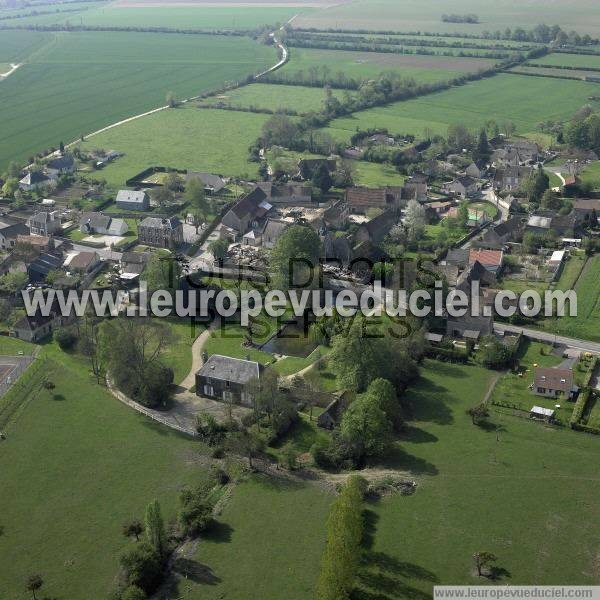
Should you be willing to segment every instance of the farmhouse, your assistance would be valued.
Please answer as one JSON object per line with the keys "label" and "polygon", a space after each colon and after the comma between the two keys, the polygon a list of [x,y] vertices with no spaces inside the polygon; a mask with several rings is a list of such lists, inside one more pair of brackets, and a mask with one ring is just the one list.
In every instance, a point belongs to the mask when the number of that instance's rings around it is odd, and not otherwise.
{"label": "farmhouse", "polygon": [[483,177],[487,171],[487,167],[484,161],[477,161],[471,163],[465,170],[465,174],[470,177],[476,179],[484,178]]}
{"label": "farmhouse", "polygon": [[265,193],[261,188],[256,187],[235,204],[224,216],[222,220],[223,224],[232,229],[241,235],[248,231],[249,229],[258,227],[258,221],[265,216],[266,216],[273,206],[267,202]]}
{"label": "farmhouse", "polygon": [[44,280],[50,271],[59,270],[63,263],[63,258],[61,254],[53,252],[43,252],[33,261],[27,266],[27,270],[30,281],[33,283],[39,282]]}
{"label": "farmhouse", "polygon": [[183,243],[183,228],[182,224],[177,217],[164,218],[154,217],[147,217],[141,221],[138,227],[138,238],[140,242],[152,246],[164,248],[174,248]]}
{"label": "farmhouse", "polygon": [[126,210],[139,211],[147,211],[149,208],[149,199],[147,195],[144,191],[123,190],[119,190],[116,197],[116,207]]}
{"label": "farmhouse", "polygon": [[465,270],[461,272],[457,279],[456,288],[458,290],[464,291],[465,293],[470,294],[473,282],[479,282],[479,286],[492,285],[496,282],[496,273],[493,271],[485,268],[478,260],[469,265]]}
{"label": "farmhouse", "polygon": [[468,248],[459,248],[457,249],[452,249],[448,250],[445,261],[445,265],[456,266],[462,268],[466,267],[468,263],[469,259],[469,254],[470,252]]}
{"label": "farmhouse", "polygon": [[374,208],[383,210],[400,208],[403,195],[401,187],[368,188],[366,187],[353,187],[346,190],[346,202],[351,212],[359,212],[363,213],[370,209]]}
{"label": "farmhouse", "polygon": [[360,225],[354,236],[355,243],[371,242],[376,244],[383,240],[397,220],[392,210],[388,210],[367,222]]}
{"label": "farmhouse", "polygon": [[33,342],[39,341],[48,336],[57,328],[69,323],[75,318],[74,315],[66,316],[62,316],[57,301],[55,301],[49,312],[48,316],[43,316],[39,311],[33,316],[24,316],[16,322],[10,334],[12,336],[26,341]]}
{"label": "farmhouse", "polygon": [[446,335],[456,338],[462,338],[477,341],[479,338],[493,333],[493,320],[492,316],[474,316],[467,314],[462,317],[448,317],[446,325]]}
{"label": "farmhouse", "polygon": [[458,196],[464,198],[470,197],[475,195],[479,192],[480,186],[478,181],[468,176],[460,176],[452,181],[443,184],[443,189],[446,193],[450,193]]}
{"label": "farmhouse", "polygon": [[218,175],[201,172],[194,172],[188,171],[185,179],[187,184],[193,177],[201,180],[204,185],[204,189],[207,194],[210,195],[216,194],[226,186],[225,180]]}
{"label": "farmhouse", "polygon": [[121,278],[125,280],[130,280],[134,279],[142,273],[150,259],[150,252],[124,252],[121,257],[120,262],[121,274]]}
{"label": "farmhouse", "polygon": [[256,185],[265,193],[268,202],[274,205],[283,205],[308,206],[312,204],[311,186],[296,184],[278,184],[271,182],[260,182]]}
{"label": "farmhouse", "polygon": [[51,159],[45,164],[47,173],[57,176],[74,172],[76,166],[74,158],[71,154],[65,154],[61,156]]}
{"label": "farmhouse", "polygon": [[28,227],[24,224],[20,222],[14,222],[3,219],[0,223],[0,249],[4,250],[13,248],[20,235],[25,235],[29,233]]}
{"label": "farmhouse", "polygon": [[100,262],[100,258],[96,252],[88,251],[84,251],[73,255],[69,261],[64,264],[70,270],[81,271],[87,273],[92,271]]}
{"label": "farmhouse", "polygon": [[503,169],[498,169],[494,177],[494,188],[498,190],[506,190],[510,191],[518,189],[531,175],[533,171],[532,167],[526,166],[509,166]]}
{"label": "farmhouse", "polygon": [[272,248],[290,224],[287,222],[268,218],[261,233],[261,240],[262,246],[269,249]]}
{"label": "farmhouse", "polygon": [[491,250],[471,248],[469,254],[469,264],[472,265],[477,262],[481,264],[485,269],[496,274],[501,270],[503,262],[503,254],[502,250]]}
{"label": "farmhouse", "polygon": [[577,390],[576,386],[574,386],[574,379],[572,369],[556,367],[535,367],[533,389],[534,394],[552,398],[563,397],[570,399]]}
{"label": "farmhouse", "polygon": [[50,236],[61,230],[61,223],[58,211],[44,212],[46,211],[37,213],[30,217],[27,223],[30,233],[36,235]]}
{"label": "farmhouse", "polygon": [[80,231],[89,235],[93,234],[97,234],[117,236],[122,236],[129,230],[128,225],[124,219],[116,219],[99,212],[89,212],[82,214],[79,224]]}
{"label": "farmhouse", "polygon": [[53,245],[52,239],[50,237],[32,234],[19,234],[16,239],[16,243],[21,244],[26,244],[36,249],[41,251],[50,249]]}
{"label": "farmhouse", "polygon": [[35,171],[27,173],[20,181],[19,184],[20,189],[24,191],[31,191],[46,186],[52,187],[52,186],[56,185],[56,181],[55,177],[46,174],[40,171]]}
{"label": "farmhouse", "polygon": [[252,396],[248,385],[251,381],[260,379],[261,366],[256,362],[214,354],[209,357],[195,376],[196,388],[197,395],[245,405],[252,405]]}
{"label": "farmhouse", "polygon": [[415,174],[407,179],[403,184],[402,193],[402,197],[406,199],[415,199],[421,202],[426,201],[428,192],[428,179],[426,175],[422,174]]}
{"label": "farmhouse", "polygon": [[474,245],[482,248],[497,249],[501,249],[507,242],[515,242],[520,239],[523,228],[523,223],[520,217],[512,217],[506,221],[488,229]]}

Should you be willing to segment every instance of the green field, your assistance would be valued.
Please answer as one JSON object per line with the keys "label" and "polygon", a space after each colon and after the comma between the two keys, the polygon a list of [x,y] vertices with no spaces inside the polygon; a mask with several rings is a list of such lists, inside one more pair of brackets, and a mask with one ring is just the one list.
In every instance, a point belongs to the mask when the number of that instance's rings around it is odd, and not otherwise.
{"label": "green field", "polygon": [[600,161],[595,161],[585,168],[578,176],[581,181],[585,183],[590,185],[594,190],[600,190]]}
{"label": "green field", "polygon": [[398,186],[403,184],[405,177],[399,173],[393,166],[386,164],[373,163],[365,161],[353,160],[350,163],[354,169],[353,174],[354,183],[358,185],[373,187],[385,186],[386,185]]}
{"label": "green field", "polygon": [[[435,32],[453,32],[476,33],[487,31],[503,30],[507,27],[514,28],[518,26],[528,29],[534,27],[541,22],[551,25],[558,24],[565,30],[575,29],[579,32],[597,36],[600,35],[600,25],[590,18],[597,6],[595,0],[577,0],[568,4],[560,1],[545,2],[541,0],[531,0],[525,3],[518,0],[462,0],[450,4],[444,0],[432,0],[425,2],[418,0],[358,0],[297,18],[294,22],[295,27],[337,28]],[[473,13],[479,16],[479,24],[443,23],[440,16],[449,13],[462,14]]]}
{"label": "green field", "polygon": [[359,79],[373,79],[379,72],[390,71],[398,72],[405,77],[413,78],[420,83],[428,83],[436,81],[451,79],[465,73],[493,66],[495,61],[487,59],[436,56],[404,55],[399,54],[337,50],[294,48],[290,48],[290,62],[283,67],[280,74],[304,72],[305,77],[309,75],[309,69],[328,67],[331,76],[342,71],[347,77]]}
{"label": "green field", "polygon": [[180,99],[217,88],[226,82],[236,81],[273,63],[275,59],[273,50],[244,37],[134,33],[119,33],[61,32],[49,38],[43,34],[46,45],[29,56],[28,63],[0,84],[0,121],[3,135],[0,145],[0,169],[11,159],[23,160],[35,152],[58,144],[62,139],[66,142],[119,120],[164,104],[167,91],[173,91]]}
{"label": "green field", "polygon": [[227,6],[225,2],[220,6],[142,6],[138,7],[122,6],[113,3],[78,14],[75,18],[63,14],[53,22],[75,21],[90,26],[145,27],[162,27],[186,29],[222,30],[231,29],[251,29],[285,23],[297,13],[310,13],[312,9],[296,6],[286,7],[278,6],[270,7],[264,6]]}
{"label": "green field", "polygon": [[554,53],[543,57],[529,61],[528,62],[533,65],[538,64],[558,66],[576,67],[581,69],[590,68],[600,68],[600,56],[559,53]]}
{"label": "green field", "polygon": [[219,173],[226,176],[257,176],[258,163],[248,162],[248,148],[260,134],[262,125],[269,115],[209,109],[198,109],[191,106],[166,110],[128,123],[88,139],[81,146],[86,149],[100,148],[115,149],[126,154],[98,172],[98,177],[105,178],[110,185],[122,186],[126,180],[149,166],[161,166]]}
{"label": "green field", "polygon": [[600,255],[596,255],[588,260],[579,277],[575,289],[577,296],[577,316],[566,316],[557,318],[540,320],[537,326],[549,331],[563,335],[596,341],[600,341]]}
{"label": "green field", "polygon": [[568,69],[560,69],[548,67],[534,66],[519,66],[509,70],[508,72],[520,74],[543,75],[549,77],[568,79],[578,78],[583,79],[597,76],[597,72],[591,71]]}
{"label": "green field", "polygon": [[[71,22],[72,24],[80,22],[81,16],[85,11],[91,11],[95,9],[106,5],[105,2],[69,2],[64,3],[42,4],[37,6],[32,5],[14,9],[4,9],[0,10],[0,25],[13,27],[25,25],[42,25]],[[13,17],[9,19],[6,17]]]}
{"label": "green field", "polygon": [[512,121],[521,135],[534,132],[537,123],[546,120],[562,120],[570,117],[587,102],[589,96],[600,91],[600,85],[581,81],[566,81],[558,85],[554,79],[502,74],[445,91],[356,113],[352,116],[334,120],[327,130],[337,140],[348,140],[357,129],[379,128],[384,127],[393,132],[422,135],[425,130],[444,135],[450,124],[462,123],[473,129],[480,127],[489,119],[494,119],[498,122]]}
{"label": "green field", "polygon": [[[597,554],[599,510],[595,495],[600,474],[596,459],[597,439],[565,430],[551,430],[525,420],[494,412],[490,420],[500,428],[498,433],[474,426],[464,411],[482,400],[493,373],[476,367],[451,365],[427,361],[420,382],[406,394],[416,417],[408,426],[396,451],[384,466],[399,469],[419,483],[414,496],[392,496],[367,505],[369,543],[365,545],[364,561],[357,577],[363,598],[429,598],[434,584],[481,584],[472,574],[472,553],[483,548],[498,555],[498,568],[505,570],[501,584],[592,584],[598,579]],[[322,549],[327,497],[316,485],[308,483],[275,483],[261,478],[238,487],[222,515],[222,534],[201,544],[195,558],[208,567],[215,585],[200,585],[181,579],[177,590],[182,597],[195,599],[246,598],[250,589],[256,590],[256,597],[304,599],[313,597],[319,556]]]}
{"label": "green field", "polygon": [[178,492],[181,486],[202,480],[203,472],[192,459],[199,446],[169,430],[158,426],[118,402],[88,374],[88,364],[61,352],[52,346],[43,351],[57,361],[47,364],[48,376],[56,387],[32,396],[17,422],[6,430],[7,439],[0,446],[0,471],[2,475],[2,493],[0,497],[0,525],[4,528],[0,540],[0,556],[7,557],[0,570],[0,585],[3,600],[21,600],[25,597],[24,582],[31,573],[43,575],[45,595],[81,600],[106,597],[114,587],[120,553],[129,544],[121,534],[121,523],[133,517],[143,517],[144,506],[155,497],[160,500],[167,521],[175,516]]}
{"label": "green field", "polygon": [[[213,96],[203,100],[198,104],[222,104],[236,108],[243,108],[254,107],[276,111],[282,109],[294,111],[299,114],[322,110],[325,97],[325,90],[321,88],[296,86],[261,84],[257,83],[239,88],[218,96]],[[332,90],[333,95],[342,100],[343,93],[338,90]]]}
{"label": "green field", "polygon": [[0,62],[5,63],[17,63],[21,62],[48,43],[53,39],[53,34],[28,31],[2,31],[0,35]]}

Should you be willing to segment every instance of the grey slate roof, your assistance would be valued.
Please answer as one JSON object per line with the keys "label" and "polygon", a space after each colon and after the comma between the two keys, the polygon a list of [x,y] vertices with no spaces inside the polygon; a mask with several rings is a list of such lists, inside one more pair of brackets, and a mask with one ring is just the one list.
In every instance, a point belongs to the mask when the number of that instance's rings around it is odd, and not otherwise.
{"label": "grey slate roof", "polygon": [[47,162],[47,166],[51,169],[58,170],[73,169],[75,162],[73,156],[69,154],[65,154],[65,155],[52,159]]}
{"label": "grey slate roof", "polygon": [[202,367],[197,373],[197,375],[242,384],[246,384],[251,380],[259,377],[260,369],[259,363],[252,361],[228,357],[223,355],[213,354],[208,359]]}
{"label": "grey slate roof", "polygon": [[176,217],[165,218],[155,217],[147,217],[142,220],[139,226],[157,229],[166,229],[171,230],[175,229],[181,225],[181,221]]}
{"label": "grey slate roof", "polygon": [[143,204],[146,196],[144,191],[124,190],[119,190],[116,197],[116,202],[125,202],[132,203]]}

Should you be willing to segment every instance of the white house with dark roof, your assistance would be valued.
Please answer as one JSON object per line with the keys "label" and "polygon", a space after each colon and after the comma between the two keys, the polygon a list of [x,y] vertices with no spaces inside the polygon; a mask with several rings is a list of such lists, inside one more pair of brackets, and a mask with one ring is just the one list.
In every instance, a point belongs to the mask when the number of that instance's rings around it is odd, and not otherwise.
{"label": "white house with dark roof", "polygon": [[29,172],[20,180],[19,185],[20,189],[24,191],[30,191],[44,187],[54,187],[56,184],[56,176],[39,171],[32,171],[34,172]]}
{"label": "white house with dark roof", "polygon": [[249,383],[260,378],[261,366],[258,362],[214,354],[213,353],[196,373],[195,379],[197,395],[239,404],[252,405],[252,396],[248,388]]}

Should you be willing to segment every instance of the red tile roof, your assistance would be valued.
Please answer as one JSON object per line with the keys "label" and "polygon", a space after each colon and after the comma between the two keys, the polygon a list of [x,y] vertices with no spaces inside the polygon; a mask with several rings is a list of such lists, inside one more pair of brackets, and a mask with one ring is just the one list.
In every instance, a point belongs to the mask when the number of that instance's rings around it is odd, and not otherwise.
{"label": "red tile roof", "polygon": [[469,254],[469,264],[474,264],[475,262],[479,262],[485,266],[502,266],[503,252],[499,250],[488,250],[471,248]]}

